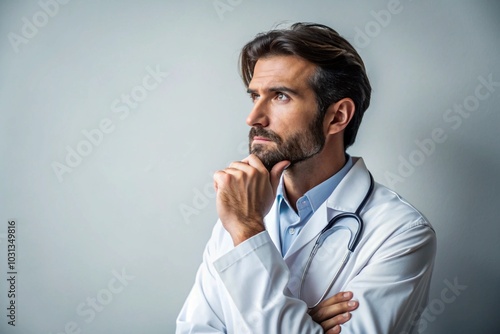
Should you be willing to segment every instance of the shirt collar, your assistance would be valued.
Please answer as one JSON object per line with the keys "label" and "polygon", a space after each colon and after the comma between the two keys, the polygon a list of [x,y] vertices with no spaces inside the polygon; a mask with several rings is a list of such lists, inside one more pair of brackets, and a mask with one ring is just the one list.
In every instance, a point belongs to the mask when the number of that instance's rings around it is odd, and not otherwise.
{"label": "shirt collar", "polygon": [[[329,178],[313,188],[306,192],[302,197],[298,199],[296,206],[298,209],[300,201],[306,200],[309,204],[314,212],[320,207],[331,194],[335,189],[348,172],[353,165],[353,161],[350,155],[346,154],[346,163],[339,171]],[[277,197],[279,206],[284,199],[287,206],[288,204],[284,192],[283,181],[283,174],[277,189]]]}

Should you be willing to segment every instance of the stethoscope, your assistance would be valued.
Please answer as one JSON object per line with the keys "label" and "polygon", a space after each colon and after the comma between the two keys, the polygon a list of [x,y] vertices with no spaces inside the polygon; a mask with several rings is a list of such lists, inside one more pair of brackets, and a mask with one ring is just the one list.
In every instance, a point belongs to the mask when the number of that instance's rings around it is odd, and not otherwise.
{"label": "stethoscope", "polygon": [[338,229],[346,229],[350,231],[349,227],[341,226],[333,226],[342,219],[347,218],[353,218],[357,223],[358,227],[356,232],[353,237],[352,232],[349,242],[347,251],[343,258],[341,265],[333,277],[324,293],[314,305],[309,307],[309,310],[317,306],[326,296],[349,260],[350,256],[356,248],[360,240],[361,235],[363,231],[364,224],[360,214],[367,202],[373,192],[374,182],[372,175],[369,172],[370,178],[370,186],[364,198],[358,207],[355,212],[350,212],[342,213],[332,218],[324,229],[319,234],[305,266],[301,279],[300,287],[298,297],[300,299],[305,279],[312,261],[318,250],[329,236]]}

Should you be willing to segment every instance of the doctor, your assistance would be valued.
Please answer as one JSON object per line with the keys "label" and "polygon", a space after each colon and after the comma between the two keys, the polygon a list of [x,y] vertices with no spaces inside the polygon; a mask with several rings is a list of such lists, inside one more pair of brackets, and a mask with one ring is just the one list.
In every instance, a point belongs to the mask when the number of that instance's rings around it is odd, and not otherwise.
{"label": "doctor", "polygon": [[[431,226],[419,212],[394,192],[377,183],[373,184],[363,159],[349,156],[345,151],[354,141],[365,110],[369,107],[371,89],[363,62],[352,46],[332,29],[323,25],[297,23],[286,29],[260,34],[243,48],[240,59],[242,75],[254,107],[248,116],[250,156],[215,173],[216,203],[219,220],[206,247],[193,287],[177,319],[177,333],[245,333],[262,334],[329,333],[414,333],[418,328],[418,317],[426,306],[436,247],[435,234]],[[334,216],[358,211],[364,223],[362,229],[352,217],[338,220],[326,233],[323,243],[313,256],[312,250],[322,231]],[[360,234],[355,247],[349,251],[358,230]]]}

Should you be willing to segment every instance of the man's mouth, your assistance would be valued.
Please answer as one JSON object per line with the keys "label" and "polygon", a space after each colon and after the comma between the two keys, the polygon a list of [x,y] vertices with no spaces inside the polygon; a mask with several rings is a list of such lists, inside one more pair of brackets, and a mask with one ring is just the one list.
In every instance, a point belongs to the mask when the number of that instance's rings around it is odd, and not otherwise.
{"label": "man's mouth", "polygon": [[276,134],[269,130],[266,130],[260,127],[252,127],[249,133],[249,137],[250,143],[251,145],[256,144],[260,144],[264,145],[266,144],[273,143],[273,142],[279,146],[281,143],[281,138]]}
{"label": "man's mouth", "polygon": [[252,143],[267,142],[271,142],[273,141],[269,138],[260,136],[254,136],[252,142]]}

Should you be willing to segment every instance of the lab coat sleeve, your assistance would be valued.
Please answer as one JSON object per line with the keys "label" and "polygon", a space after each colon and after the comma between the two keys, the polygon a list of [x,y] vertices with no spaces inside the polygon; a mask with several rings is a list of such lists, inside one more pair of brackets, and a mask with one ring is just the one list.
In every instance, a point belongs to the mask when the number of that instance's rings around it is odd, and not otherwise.
{"label": "lab coat sleeve", "polygon": [[212,265],[211,256],[214,251],[214,243],[213,238],[208,242],[203,255],[203,261],[197,272],[194,285],[179,314],[176,323],[176,334],[181,334],[202,333],[206,334],[213,333],[226,333],[226,329],[223,317],[223,312],[216,275],[217,275]]}
{"label": "lab coat sleeve", "polygon": [[271,333],[318,334],[323,333],[321,326],[314,322],[307,312],[307,306],[303,301],[292,297],[287,288],[289,277],[289,270],[281,255],[272,241],[268,233],[264,231],[242,243],[216,261],[214,266],[220,277],[243,321],[240,328],[235,328],[236,333]]}
{"label": "lab coat sleeve", "polygon": [[430,283],[436,248],[435,234],[431,227],[421,218],[404,230],[387,239],[373,255],[366,265],[355,278],[348,283],[343,291],[353,291],[354,296],[359,302],[359,308],[352,312],[352,319],[342,326],[342,334],[355,333],[385,333],[408,334],[417,329],[418,318],[427,302]]}

